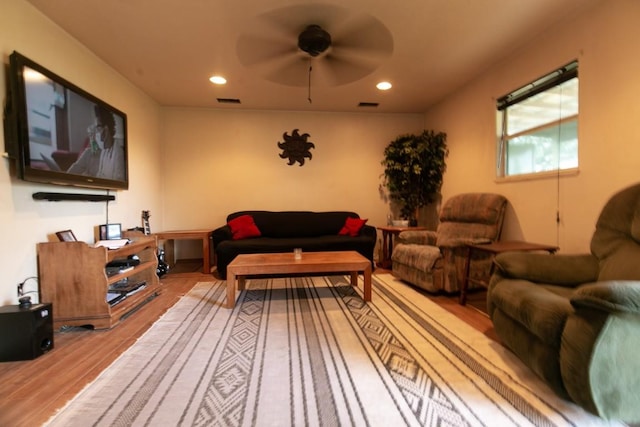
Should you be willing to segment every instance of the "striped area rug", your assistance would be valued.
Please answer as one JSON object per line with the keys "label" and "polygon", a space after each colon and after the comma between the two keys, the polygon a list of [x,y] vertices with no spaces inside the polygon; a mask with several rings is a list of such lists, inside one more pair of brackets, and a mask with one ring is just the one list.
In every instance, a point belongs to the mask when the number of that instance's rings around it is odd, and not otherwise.
{"label": "striped area rug", "polygon": [[47,423],[51,426],[364,426],[589,426],[612,425],[555,396],[508,351],[390,275],[374,275],[372,303],[366,304],[361,300],[361,287],[351,287],[347,276],[250,279],[233,310],[222,308],[225,296],[224,281],[199,283],[162,317],[137,342]]}

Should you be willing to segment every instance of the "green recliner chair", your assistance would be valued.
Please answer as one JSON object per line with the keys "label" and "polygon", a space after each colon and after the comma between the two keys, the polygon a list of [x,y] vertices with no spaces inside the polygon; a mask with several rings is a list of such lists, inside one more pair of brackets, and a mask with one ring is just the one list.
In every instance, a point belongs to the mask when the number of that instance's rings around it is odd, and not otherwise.
{"label": "green recliner chair", "polygon": [[560,395],[567,398],[600,417],[635,423],[640,421],[640,183],[618,192],[608,201],[600,215],[591,242],[591,253],[573,255],[530,253],[502,253],[495,258],[495,269],[487,292],[487,308],[499,339]]}

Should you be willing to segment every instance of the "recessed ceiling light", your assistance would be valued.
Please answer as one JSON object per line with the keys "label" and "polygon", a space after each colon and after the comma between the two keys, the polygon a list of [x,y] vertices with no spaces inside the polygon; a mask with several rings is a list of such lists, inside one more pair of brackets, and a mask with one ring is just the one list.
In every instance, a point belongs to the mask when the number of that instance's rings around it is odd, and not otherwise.
{"label": "recessed ceiling light", "polygon": [[376,85],[377,89],[382,90],[389,90],[392,86],[392,84],[390,82],[384,81],[382,82],[381,82]]}
{"label": "recessed ceiling light", "polygon": [[213,76],[209,78],[210,81],[215,84],[222,85],[226,84],[227,80],[224,77],[220,76]]}

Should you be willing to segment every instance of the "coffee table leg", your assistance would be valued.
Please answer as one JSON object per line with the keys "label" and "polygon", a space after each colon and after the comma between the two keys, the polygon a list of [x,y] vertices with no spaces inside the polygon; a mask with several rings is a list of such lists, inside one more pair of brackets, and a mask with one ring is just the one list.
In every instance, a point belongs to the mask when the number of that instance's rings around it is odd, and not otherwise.
{"label": "coffee table leg", "polygon": [[364,301],[368,302],[371,301],[371,279],[372,269],[370,263],[365,269],[363,273],[364,277]]}
{"label": "coffee table leg", "polygon": [[357,287],[358,281],[358,273],[357,271],[353,271],[352,273],[351,271],[351,285],[355,287]]}
{"label": "coffee table leg", "polygon": [[235,285],[236,279],[235,274],[228,271],[227,274],[227,281],[226,285],[227,285],[226,308],[232,309],[235,305]]}

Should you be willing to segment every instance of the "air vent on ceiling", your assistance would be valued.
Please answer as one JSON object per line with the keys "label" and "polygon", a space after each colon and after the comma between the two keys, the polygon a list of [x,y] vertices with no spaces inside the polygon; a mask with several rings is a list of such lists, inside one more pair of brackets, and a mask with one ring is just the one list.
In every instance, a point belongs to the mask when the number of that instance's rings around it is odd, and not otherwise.
{"label": "air vent on ceiling", "polygon": [[378,107],[379,103],[371,102],[360,102],[358,105],[358,107],[374,107],[372,108]]}
{"label": "air vent on ceiling", "polygon": [[232,98],[217,98],[217,102],[220,103],[235,104],[239,104],[242,102],[238,99]]}

